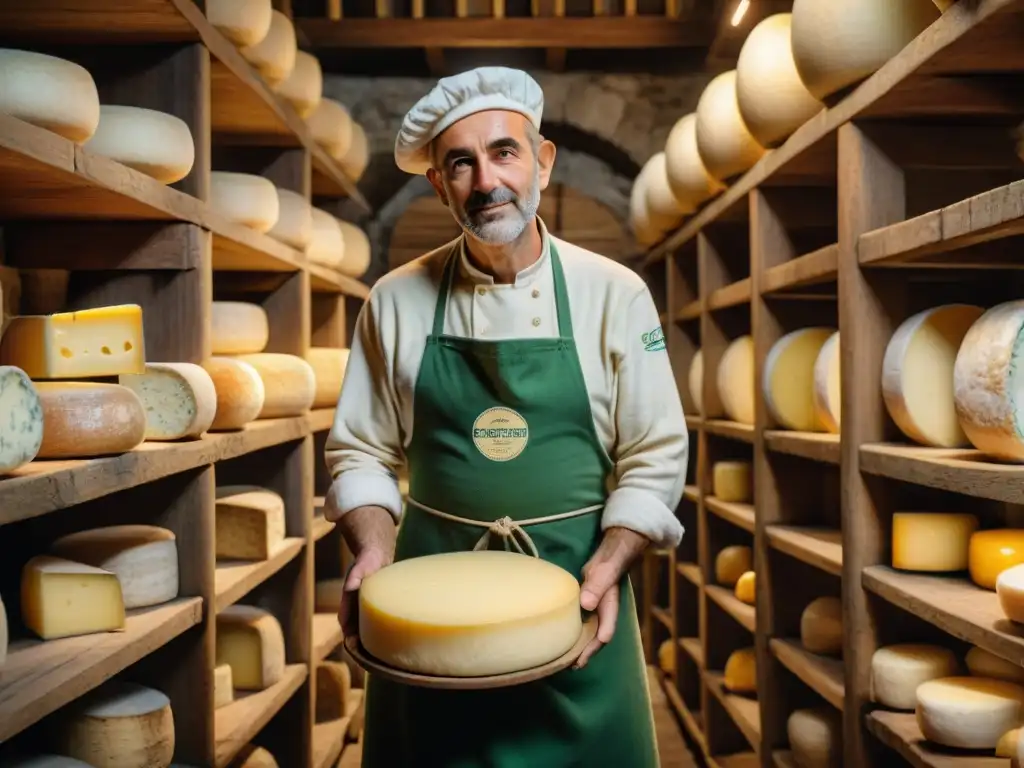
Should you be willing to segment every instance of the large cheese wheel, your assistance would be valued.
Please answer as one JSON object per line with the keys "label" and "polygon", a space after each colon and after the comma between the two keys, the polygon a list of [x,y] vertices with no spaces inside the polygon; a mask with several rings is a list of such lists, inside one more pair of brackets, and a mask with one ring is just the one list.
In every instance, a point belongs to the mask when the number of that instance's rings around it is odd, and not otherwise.
{"label": "large cheese wheel", "polygon": [[248,302],[224,301],[213,301],[211,313],[211,350],[214,355],[248,354],[262,352],[269,341],[269,321],[267,313],[261,305]]}
{"label": "large cheese wheel", "polygon": [[817,417],[814,405],[814,368],[821,349],[828,339],[835,333],[834,329],[817,327],[802,329],[786,334],[773,345],[765,361],[762,389],[766,405],[773,419],[785,428],[805,431],[824,430],[825,426]]}
{"label": "large cheese wheel", "polygon": [[737,61],[736,87],[739,111],[752,136],[761,146],[770,147],[780,143],[805,122],[822,109],[823,105],[807,89],[801,80],[794,63],[791,48],[791,34],[792,14],[780,13],[765,18],[753,28],[744,42]]}
{"label": "large cheese wheel", "polygon": [[306,116],[305,120],[314,141],[336,160],[343,158],[349,150],[353,139],[353,121],[349,112],[341,103],[328,97],[322,97],[314,109]]}
{"label": "large cheese wheel", "polygon": [[78,144],[82,144],[94,134],[100,121],[100,105],[96,84],[88,70],[73,62],[45,54],[22,50],[0,48],[0,112],[53,132]]}
{"label": "large cheese wheel", "polygon": [[709,174],[697,148],[696,134],[697,116],[695,112],[684,116],[677,121],[670,132],[665,145],[666,173],[671,190],[680,203],[694,208],[715,196],[725,189],[724,185]]}
{"label": "large cheese wheel", "polygon": [[340,271],[347,276],[357,279],[362,277],[369,268],[371,261],[371,245],[368,237],[364,231],[354,224],[340,219],[338,221],[345,243],[345,254],[340,267]]}
{"label": "large cheese wheel", "polygon": [[751,694],[757,692],[756,657],[754,648],[743,648],[732,652],[727,659],[723,672],[723,680],[725,688],[730,692]]}
{"label": "large cheese wheel", "polygon": [[300,117],[305,117],[314,109],[322,97],[323,77],[320,61],[313,55],[304,51],[296,51],[294,66],[289,75],[275,87],[275,91],[293,106]]}
{"label": "large cheese wheel", "polygon": [[395,667],[425,674],[457,677],[501,674],[532,668],[557,658],[574,646],[581,632],[580,585],[572,574],[547,561],[518,553],[485,550],[432,555],[404,560],[377,571],[362,582],[359,592],[359,636],[369,654]]}
{"label": "large cheese wheel", "polygon": [[272,88],[288,78],[295,66],[297,50],[297,42],[293,23],[285,14],[273,9],[268,33],[256,44],[240,48],[239,52],[248,62],[254,66]]}
{"label": "large cheese wheel", "polygon": [[312,208],[304,196],[290,190],[277,188],[279,215],[274,225],[268,232],[270,236],[298,250],[303,250],[310,244],[313,229]]}
{"label": "large cheese wheel", "polygon": [[157,441],[199,437],[212,425],[217,409],[217,398],[216,389],[210,375],[199,365],[188,363],[146,363],[146,373],[119,376],[119,383],[133,390],[142,402],[146,412],[146,426],[145,439]]}
{"label": "large cheese wheel", "polygon": [[688,373],[688,389],[696,411],[698,414],[703,413],[703,359],[702,350],[698,349],[691,362]]}
{"label": "large cheese wheel", "polygon": [[303,359],[293,355],[277,353],[259,353],[239,356],[239,359],[250,364],[255,368],[263,382],[264,394],[263,406],[258,416],[262,419],[299,416],[309,410],[314,402],[316,391],[316,380],[313,368]]}
{"label": "large cheese wheel", "polygon": [[900,51],[940,15],[932,0],[794,0],[792,8],[792,55],[801,80],[816,98],[822,99],[867,77]]}
{"label": "large cheese wheel", "polygon": [[334,269],[340,269],[345,255],[345,241],[337,219],[329,213],[318,208],[311,208],[312,224],[310,241],[305,251],[306,255],[310,262]]}
{"label": "large cheese wheel", "polygon": [[925,738],[942,746],[965,749],[994,749],[1000,738],[1008,731],[1024,724],[1024,687],[1007,681],[972,677],[948,677],[926,682],[917,687],[917,722]]}
{"label": "large cheese wheel", "polygon": [[995,679],[1000,679],[1024,685],[1024,667],[1004,659],[980,647],[974,646],[967,653],[965,657],[966,664],[972,676]]}
{"label": "large cheese wheel", "polygon": [[168,766],[173,758],[175,743],[174,720],[169,698],[161,691],[127,681],[111,681],[87,696],[80,706],[74,707],[56,730],[55,739],[60,751],[98,768],[137,768],[141,766]]}
{"label": "large cheese wheel", "polygon": [[967,569],[970,536],[978,529],[978,518],[972,514],[956,513],[894,512],[892,519],[892,567],[901,570],[929,572],[949,572]]}
{"label": "large cheese wheel", "polygon": [[249,46],[256,45],[265,38],[270,29],[273,6],[271,0],[205,0],[205,11],[207,18],[212,25],[233,43],[238,46]]}
{"label": "large cheese wheel", "polygon": [[664,152],[657,152],[650,160],[651,165],[645,189],[645,200],[649,214],[655,221],[663,220],[671,223],[670,228],[674,228],[680,224],[684,215],[694,212],[696,206],[678,200],[674,195],[669,184],[666,163],[666,156]]}
{"label": "large cheese wheel", "polygon": [[1024,624],[1024,565],[1016,565],[1002,572],[997,579],[996,590],[1002,610],[1007,617],[1013,621]]}
{"label": "large cheese wheel", "polygon": [[11,366],[0,366],[0,423],[5,426],[0,429],[3,433],[0,443],[0,475],[9,472],[33,460],[42,446],[44,419],[41,402],[33,384],[27,375],[19,368]]}
{"label": "large cheese wheel", "polygon": [[634,181],[631,189],[629,219],[630,228],[637,243],[644,247],[651,247],[660,240],[664,233],[655,227],[648,214],[646,198],[646,188],[643,182],[645,177],[642,170]]}
{"label": "large cheese wheel", "polygon": [[277,222],[280,212],[277,190],[273,183],[267,179],[253,174],[213,171],[210,175],[210,190],[208,204],[213,211],[234,223],[243,225],[262,233],[268,232]]}
{"label": "large cheese wheel", "polygon": [[733,545],[722,548],[717,555],[715,561],[715,576],[717,583],[724,586],[733,587],[742,575],[752,568],[753,556],[751,547],[742,545]]}
{"label": "large cheese wheel", "polygon": [[841,419],[841,379],[840,356],[840,338],[838,330],[822,346],[814,365],[812,399],[816,419],[824,427],[825,431],[835,434],[840,433]]}
{"label": "large cheese wheel", "polygon": [[731,342],[720,360],[716,378],[718,392],[723,408],[731,420],[746,424],[754,424],[755,383],[754,366],[754,348],[752,336],[744,335]]}
{"label": "large cheese wheel", "polygon": [[801,768],[843,768],[843,756],[842,719],[838,711],[829,707],[818,707],[794,710],[787,719],[787,733],[793,760]]}
{"label": "large cheese wheel", "polygon": [[43,438],[37,457],[47,459],[70,458],[87,458],[120,453],[131,450],[144,441],[146,427],[146,417],[144,408],[138,396],[129,388],[115,384],[79,382],[37,382],[35,386],[42,406],[43,416]]}
{"label": "large cheese wheel", "polygon": [[698,102],[696,113],[696,141],[699,154],[710,175],[720,181],[725,181],[749,169],[761,158],[765,151],[756,141],[745,124],[739,110],[736,88],[736,70],[731,70],[718,75],[707,85]]}
{"label": "large cheese wheel", "polygon": [[99,124],[92,137],[83,145],[86,150],[109,158],[154,178],[165,184],[171,184],[184,178],[191,172],[195,158],[194,141],[188,125],[178,117],[164,112],[130,106],[103,104]]}
{"label": "large cheese wheel", "polygon": [[87,564],[116,574],[120,582],[125,609],[141,608],[161,604],[177,597],[179,590],[178,552],[174,532],[161,527],[135,524],[107,526],[73,533],[56,540],[49,548],[52,554],[69,560]]}
{"label": "large cheese wheel", "polygon": [[841,600],[833,596],[824,596],[815,599],[807,605],[802,613],[800,625],[801,642],[805,649],[812,653],[827,655],[841,655],[843,647],[843,614]]}
{"label": "large cheese wheel", "polygon": [[240,690],[263,690],[279,682],[284,676],[286,663],[284,634],[280,624],[274,615],[262,608],[246,605],[234,604],[219,612],[216,617],[216,665],[227,664],[231,667],[234,686]]}
{"label": "large cheese wheel", "polygon": [[918,686],[927,681],[957,674],[960,668],[956,655],[950,650],[936,645],[908,643],[881,647],[872,655],[871,670],[870,695],[872,700],[886,707],[897,710],[912,711],[917,707],[916,691]]}
{"label": "large cheese wheel", "polygon": [[316,392],[312,406],[314,408],[333,408],[337,404],[341,391],[350,350],[345,349],[322,347],[311,347],[306,354],[306,360],[313,369],[316,381]]}
{"label": "large cheese wheel", "polygon": [[972,582],[985,589],[994,590],[998,576],[1002,571],[1024,562],[1024,529],[993,529],[975,532],[970,538],[968,557],[969,561],[968,566]]}
{"label": "large cheese wheel", "polygon": [[1012,461],[1024,461],[1024,416],[1016,399],[1020,384],[1017,372],[1021,365],[1018,359],[1024,325],[1024,299],[998,305],[985,312],[964,335],[953,368],[953,396],[956,415],[965,435],[976,448],[997,458]]}
{"label": "large cheese wheel", "polygon": [[344,172],[354,181],[358,182],[363,175],[369,162],[370,154],[368,141],[365,130],[358,122],[353,121],[350,145],[348,149],[338,160]]}
{"label": "large cheese wheel", "polygon": [[29,560],[22,568],[20,588],[22,622],[31,631],[45,640],[103,632],[124,630],[125,624],[125,610],[120,582],[116,574],[93,566],[48,555],[37,555]]}
{"label": "large cheese wheel", "polygon": [[953,447],[967,444],[967,437],[959,424],[954,403],[954,367],[958,352],[970,328],[984,312],[980,307],[958,304],[936,307],[916,314],[900,324],[887,346],[883,360],[882,385],[883,396],[888,412],[904,434],[921,444],[938,447]]}
{"label": "large cheese wheel", "polygon": [[217,393],[217,409],[210,430],[230,430],[239,429],[258,418],[263,408],[265,393],[263,382],[258,371],[248,363],[230,357],[212,357],[204,362],[203,367],[210,375]]}

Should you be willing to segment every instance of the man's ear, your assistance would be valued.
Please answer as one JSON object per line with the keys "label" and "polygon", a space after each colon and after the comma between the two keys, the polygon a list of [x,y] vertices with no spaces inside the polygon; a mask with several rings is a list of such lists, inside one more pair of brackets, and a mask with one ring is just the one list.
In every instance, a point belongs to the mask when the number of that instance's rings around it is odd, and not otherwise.
{"label": "man's ear", "polygon": [[449,203],[442,181],[440,172],[434,168],[428,168],[426,175],[428,180],[431,184],[443,205],[448,207]]}
{"label": "man's ear", "polygon": [[546,189],[549,183],[555,160],[556,154],[556,147],[552,141],[544,139],[540,144],[538,150],[539,180],[541,191]]}

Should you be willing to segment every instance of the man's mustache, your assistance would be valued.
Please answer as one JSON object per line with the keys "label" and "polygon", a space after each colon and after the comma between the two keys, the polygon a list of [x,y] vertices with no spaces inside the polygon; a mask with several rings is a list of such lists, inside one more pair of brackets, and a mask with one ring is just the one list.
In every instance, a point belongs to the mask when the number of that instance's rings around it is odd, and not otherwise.
{"label": "man's mustache", "polygon": [[499,187],[486,193],[475,191],[471,193],[466,203],[466,210],[471,213],[479,209],[506,203],[514,203],[518,201],[518,197],[509,188]]}

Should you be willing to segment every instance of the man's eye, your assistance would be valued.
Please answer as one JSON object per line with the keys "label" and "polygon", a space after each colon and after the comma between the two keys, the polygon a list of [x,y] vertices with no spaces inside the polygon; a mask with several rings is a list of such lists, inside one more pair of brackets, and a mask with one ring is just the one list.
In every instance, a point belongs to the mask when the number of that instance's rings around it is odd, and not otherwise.
{"label": "man's eye", "polygon": [[513,155],[512,151],[507,149],[502,149],[504,150],[499,150],[499,156],[506,158],[510,157]]}

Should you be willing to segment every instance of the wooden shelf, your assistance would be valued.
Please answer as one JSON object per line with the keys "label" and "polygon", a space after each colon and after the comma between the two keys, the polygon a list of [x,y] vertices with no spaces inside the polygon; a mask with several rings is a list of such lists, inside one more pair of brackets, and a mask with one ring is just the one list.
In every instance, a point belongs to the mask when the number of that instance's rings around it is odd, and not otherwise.
{"label": "wooden shelf", "polygon": [[774,294],[801,287],[837,280],[839,248],[834,244],[800,256],[766,270],[761,281],[761,294]]}
{"label": "wooden shelf", "polygon": [[737,726],[754,749],[759,752],[761,733],[759,702],[755,699],[730,693],[724,688],[724,677],[718,672],[704,672],[705,678],[709,689],[715,696],[735,722]]}
{"label": "wooden shelf", "polygon": [[149,0],[141,3],[136,0],[39,0],[28,4],[5,4],[0,7],[0,28],[13,37],[34,42],[76,42],[103,43],[126,42],[145,43],[190,41],[196,39],[196,30],[180,12],[178,5],[174,0]]}
{"label": "wooden shelf", "polygon": [[742,626],[752,633],[756,631],[756,618],[755,607],[738,600],[732,591],[718,585],[705,585],[707,595]]}
{"label": "wooden shelf", "polygon": [[694,431],[700,428],[703,424],[703,419],[699,416],[685,415],[685,419],[688,430]]}
{"label": "wooden shelf", "polygon": [[313,768],[332,768],[336,764],[344,746],[351,718],[345,717],[339,719],[315,724],[313,728]]}
{"label": "wooden shelf", "polygon": [[261,561],[217,561],[215,581],[216,602],[214,610],[218,613],[236,602],[278,572],[300,553],[305,543],[302,538],[291,537],[284,540],[269,559]]}
{"label": "wooden shelf", "polygon": [[751,299],[751,278],[748,277],[712,292],[708,297],[707,305],[709,312],[749,303]]}
{"label": "wooden shelf", "polygon": [[699,588],[703,583],[700,568],[697,564],[684,562],[678,562],[677,567],[677,572]]}
{"label": "wooden shelf", "polygon": [[699,319],[704,309],[704,304],[702,300],[698,299],[691,302],[683,306],[676,315],[676,322],[686,322]]}
{"label": "wooden shelf", "polygon": [[1010,768],[1011,763],[1009,759],[962,751],[945,750],[925,740],[917,724],[915,714],[880,710],[874,710],[865,716],[867,728],[883,743],[897,752],[915,768]]}
{"label": "wooden shelf", "polygon": [[700,500],[700,491],[698,486],[688,485],[684,487],[683,497],[686,499],[694,503],[698,503]]}
{"label": "wooden shelf", "polygon": [[713,496],[706,496],[703,501],[706,508],[721,518],[752,533],[755,528],[755,513],[753,505],[748,503],[724,502]]}
{"label": "wooden shelf", "polygon": [[309,432],[313,433],[329,431],[332,428],[335,417],[335,408],[312,409],[306,416]]}
{"label": "wooden shelf", "polygon": [[699,638],[681,638],[679,642],[683,650],[692,658],[694,662],[700,669],[704,669],[704,659],[702,646]]}
{"label": "wooden shelf", "polygon": [[652,615],[671,633],[674,631],[673,623],[670,611],[665,608],[657,606],[653,606],[651,610]]}
{"label": "wooden shelf", "polygon": [[788,526],[774,525],[766,527],[766,534],[769,542],[772,547],[804,562],[838,576],[842,576],[842,533],[838,530],[797,526]]}
{"label": "wooden shelf", "polygon": [[312,626],[313,640],[313,659],[315,663],[321,662],[337,648],[343,640],[343,633],[336,613],[314,613]]}
{"label": "wooden shelf", "polygon": [[704,428],[708,433],[719,436],[750,443],[754,441],[754,429],[753,425],[721,419],[711,419],[704,422]]}
{"label": "wooden shelf", "polygon": [[811,653],[804,649],[799,641],[787,639],[771,638],[770,648],[777,659],[795,675],[837,709],[842,710],[844,706],[844,672],[842,660],[826,657]]}
{"label": "wooden shelf", "polygon": [[769,450],[792,455],[820,462],[839,465],[840,461],[840,440],[838,434],[781,430],[769,430],[764,433],[765,444]]}

